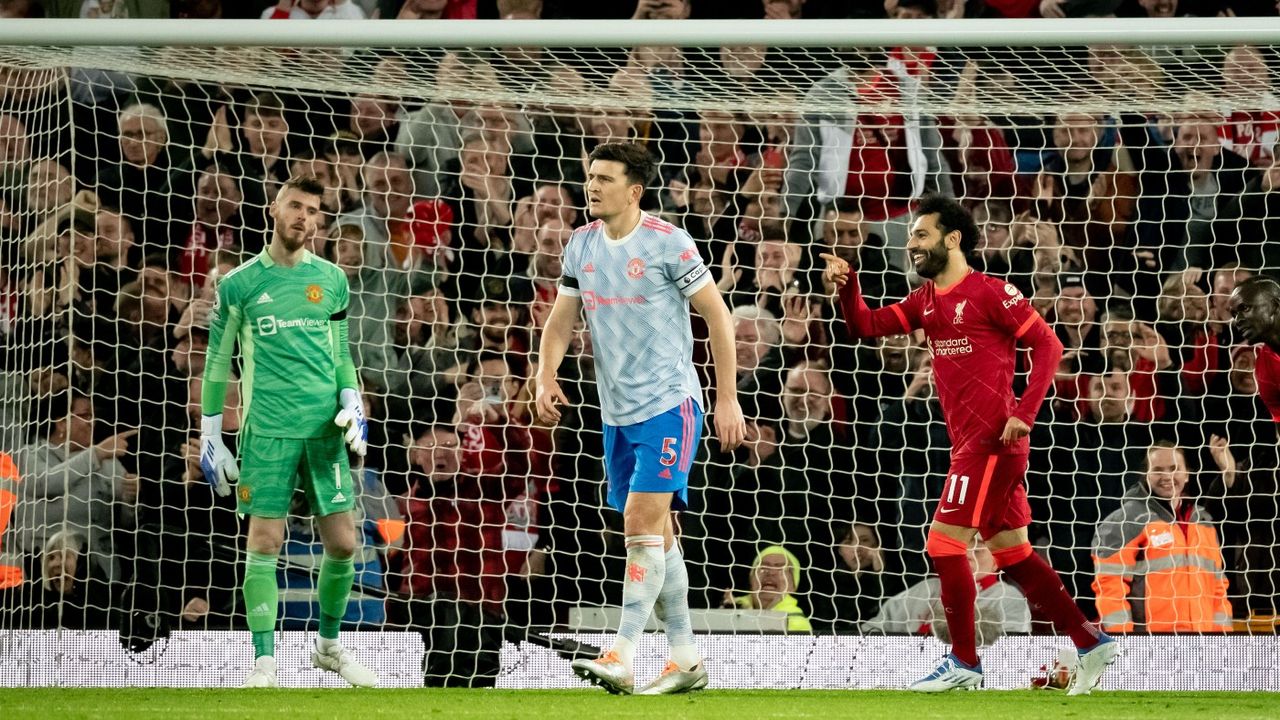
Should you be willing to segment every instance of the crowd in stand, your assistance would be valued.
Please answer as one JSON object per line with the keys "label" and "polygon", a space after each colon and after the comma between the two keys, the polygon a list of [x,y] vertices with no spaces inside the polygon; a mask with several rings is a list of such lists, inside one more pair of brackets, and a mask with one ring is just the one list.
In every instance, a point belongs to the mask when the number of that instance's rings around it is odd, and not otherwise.
{"label": "crowd in stand", "polygon": [[[236,627],[242,526],[231,498],[215,497],[199,472],[199,396],[215,282],[269,242],[268,204],[284,179],[311,174],[326,183],[325,220],[309,249],[343,268],[351,285],[351,343],[371,418],[370,454],[360,472],[365,546],[358,580],[372,600],[353,604],[353,624],[430,625],[432,599],[459,599],[480,617],[522,625],[564,623],[568,607],[620,602],[621,518],[604,508],[601,435],[588,332],[579,331],[560,378],[572,402],[557,428],[542,427],[529,412],[539,333],[556,295],[563,249],[586,219],[581,189],[586,153],[600,141],[628,139],[649,145],[664,168],[643,206],[691,233],[732,310],[748,443],[731,455],[705,442],[681,524],[695,607],[773,608],[789,613],[792,631],[927,632],[938,627],[924,552],[925,529],[945,476],[949,446],[921,336],[851,342],[815,267],[820,251],[852,260],[873,306],[896,301],[920,283],[903,252],[915,199],[932,190],[955,194],[976,214],[983,240],[970,262],[1031,298],[1067,347],[1051,396],[1033,430],[1029,481],[1035,546],[1052,560],[1087,613],[1115,630],[1230,630],[1233,620],[1275,614],[1279,590],[1276,426],[1256,398],[1252,352],[1232,330],[1226,298],[1241,279],[1280,268],[1269,232],[1279,221],[1278,112],[1151,114],[1119,103],[1111,114],[913,116],[859,113],[858,98],[964,93],[980,82],[1046,83],[1044,66],[1000,67],[913,47],[814,57],[749,47],[694,53],[651,48],[615,56],[525,59],[494,53],[351,54],[343,59],[385,85],[501,90],[510,77],[534,84],[524,105],[225,85],[75,68],[66,73],[0,68],[0,446],[17,470],[9,509],[0,501],[0,563],[19,563],[24,580],[5,589],[2,627],[113,626],[154,614],[170,627]],[[920,17],[1204,14],[1195,2],[876,1],[767,0],[747,14],[740,3],[640,0],[633,17]],[[287,0],[251,13],[267,19],[352,18],[593,17],[598,5],[562,0]],[[0,0],[0,13],[84,17],[223,16],[220,2]],[[1148,87],[1164,88],[1168,47],[1060,54],[1085,92],[1113,89],[1117,64],[1144,74]],[[675,96],[699,84],[769,91],[767,78],[784,78],[779,104],[797,112],[676,111]],[[1272,98],[1272,50],[1239,46],[1196,58],[1204,75]],[[1024,632],[1037,621],[976,550],[974,572],[998,629]],[[538,104],[537,89],[562,94],[644,93],[649,109]],[[835,95],[851,98],[847,114],[805,114],[804,107]],[[310,556],[311,528],[297,523],[285,555]],[[1212,3],[1236,14],[1277,11],[1269,2]],[[233,384],[224,428],[233,431],[241,391]]]}

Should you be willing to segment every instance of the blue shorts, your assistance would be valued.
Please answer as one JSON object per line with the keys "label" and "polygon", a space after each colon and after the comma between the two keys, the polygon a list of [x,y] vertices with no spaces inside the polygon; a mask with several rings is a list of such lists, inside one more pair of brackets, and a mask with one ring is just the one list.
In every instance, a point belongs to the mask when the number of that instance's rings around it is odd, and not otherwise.
{"label": "blue shorts", "polygon": [[629,492],[673,492],[672,509],[686,510],[688,498],[688,476],[698,449],[702,428],[703,412],[693,398],[686,398],[680,405],[648,420],[625,426],[603,425],[603,438],[609,505],[623,512]]}

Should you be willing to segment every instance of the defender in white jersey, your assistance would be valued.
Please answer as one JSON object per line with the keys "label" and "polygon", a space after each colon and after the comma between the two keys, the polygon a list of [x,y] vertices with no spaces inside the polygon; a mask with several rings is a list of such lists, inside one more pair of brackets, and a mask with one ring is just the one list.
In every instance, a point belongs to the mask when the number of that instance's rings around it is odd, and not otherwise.
{"label": "defender in white jersey", "polygon": [[603,421],[609,503],[624,514],[627,556],[621,624],[613,648],[600,658],[572,663],[577,675],[614,693],[629,694],[634,691],[632,666],[636,644],[655,607],[666,626],[672,654],[665,670],[640,694],[675,694],[707,687],[708,677],[694,642],[687,599],[688,575],[674,537],[672,512],[687,506],[687,480],[698,445],[702,420],[702,393],[692,361],[693,342],[689,313],[690,304],[707,321],[718,393],[713,418],[721,448],[727,452],[741,444],[746,430],[737,397],[733,330],[730,315],[691,238],[684,231],[640,210],[639,200],[656,175],[656,163],[646,148],[635,143],[608,143],[593,149],[587,179],[588,210],[596,220],[575,232],[566,248],[558,297],[545,327],[540,347],[536,405],[540,418],[554,423],[561,417],[557,406],[567,401],[555,378],[582,309],[592,336]]}

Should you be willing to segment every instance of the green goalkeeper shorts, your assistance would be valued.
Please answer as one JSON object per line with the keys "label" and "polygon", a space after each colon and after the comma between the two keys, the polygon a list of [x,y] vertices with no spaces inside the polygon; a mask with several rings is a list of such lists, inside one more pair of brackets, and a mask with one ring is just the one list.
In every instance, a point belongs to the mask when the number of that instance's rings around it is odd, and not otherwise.
{"label": "green goalkeeper shorts", "polygon": [[356,495],[344,440],[341,434],[309,439],[262,437],[251,434],[246,430],[241,433],[240,456],[240,478],[237,486],[238,508],[240,513],[253,517],[282,518],[287,517],[294,492],[300,487],[305,494],[313,516],[324,516],[353,509]]}

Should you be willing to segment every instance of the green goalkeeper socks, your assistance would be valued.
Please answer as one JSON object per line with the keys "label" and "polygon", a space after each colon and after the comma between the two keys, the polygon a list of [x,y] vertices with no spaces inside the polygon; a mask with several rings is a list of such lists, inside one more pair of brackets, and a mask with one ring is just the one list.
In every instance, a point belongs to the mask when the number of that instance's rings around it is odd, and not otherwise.
{"label": "green goalkeeper socks", "polygon": [[255,654],[255,658],[274,655],[274,638],[279,602],[279,593],[276,575],[277,556],[252,552],[247,552],[243,593],[248,625],[252,635]]}
{"label": "green goalkeeper socks", "polygon": [[353,559],[349,557],[342,559],[333,558],[326,553],[323,558],[318,581],[318,597],[320,609],[319,636],[326,639],[337,639],[342,618],[345,616],[355,573]]}

